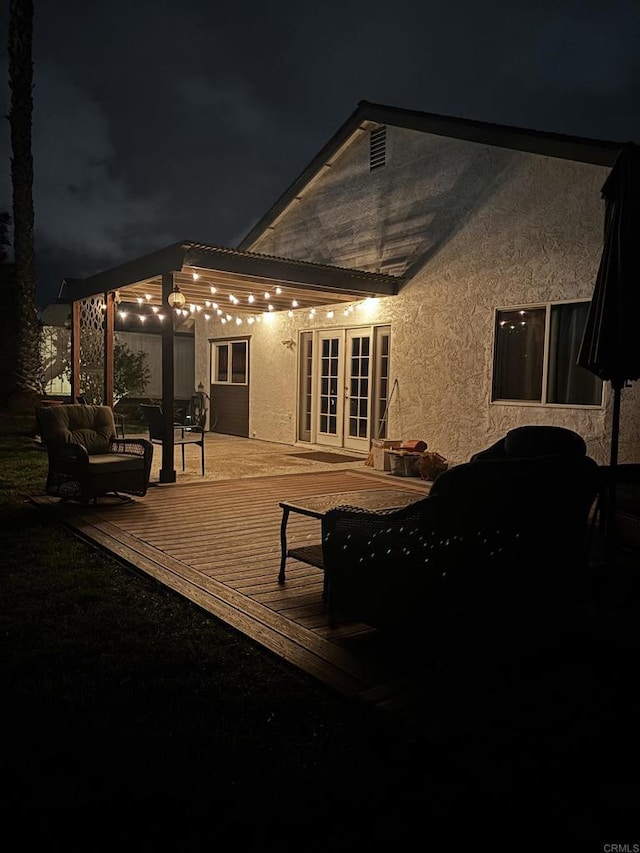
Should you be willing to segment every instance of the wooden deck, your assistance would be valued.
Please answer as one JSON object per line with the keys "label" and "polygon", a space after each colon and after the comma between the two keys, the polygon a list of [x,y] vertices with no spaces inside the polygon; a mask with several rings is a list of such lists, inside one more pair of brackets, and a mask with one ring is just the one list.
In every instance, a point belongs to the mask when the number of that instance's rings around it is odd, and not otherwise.
{"label": "wooden deck", "polygon": [[[145,497],[126,504],[104,500],[96,506],[67,505],[45,496],[31,497],[34,503],[90,541],[172,589],[284,659],[347,696],[370,701],[411,721],[412,664],[408,657],[393,652],[375,630],[361,624],[343,623],[330,627],[322,602],[323,575],[321,569],[289,558],[285,585],[277,583],[280,560],[280,501],[321,494],[366,489],[415,490],[417,499],[429,490],[425,482],[408,478],[388,479],[350,470],[152,486]],[[320,542],[320,521],[292,513],[288,525],[288,545],[293,548]]]}

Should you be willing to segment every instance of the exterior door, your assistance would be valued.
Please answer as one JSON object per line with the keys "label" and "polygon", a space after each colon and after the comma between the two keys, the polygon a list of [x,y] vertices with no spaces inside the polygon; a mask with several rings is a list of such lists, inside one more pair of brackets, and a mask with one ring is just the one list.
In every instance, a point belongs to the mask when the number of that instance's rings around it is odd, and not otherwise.
{"label": "exterior door", "polygon": [[345,348],[345,374],[344,391],[345,405],[343,435],[343,447],[368,453],[370,445],[371,399],[372,386],[371,329],[347,329]]}
{"label": "exterior door", "polygon": [[340,447],[343,443],[344,379],[344,331],[319,332],[318,348],[316,408],[317,412],[316,423],[316,442],[321,444]]}
{"label": "exterior door", "polygon": [[371,402],[372,388],[371,328],[342,329],[318,332],[316,368],[316,396],[311,408],[315,410],[315,443],[366,452],[370,445]]}
{"label": "exterior door", "polygon": [[211,340],[210,430],[219,433],[245,437],[249,437],[249,338],[229,339]]}

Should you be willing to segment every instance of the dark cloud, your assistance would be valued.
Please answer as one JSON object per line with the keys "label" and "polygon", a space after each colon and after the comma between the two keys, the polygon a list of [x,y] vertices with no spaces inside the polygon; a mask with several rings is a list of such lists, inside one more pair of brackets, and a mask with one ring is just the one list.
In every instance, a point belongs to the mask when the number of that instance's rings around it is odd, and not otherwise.
{"label": "dark cloud", "polygon": [[[435,4],[420,2],[283,2],[222,5],[204,0],[116,0],[104,5],[80,0],[36,0],[34,141],[37,256],[40,301],[54,298],[62,274],[82,276],[185,237],[228,246],[237,243],[363,99],[444,114],[605,139],[640,139],[640,10],[635,0],[604,4],[583,0]],[[11,209],[8,155],[0,180],[2,209]],[[9,152],[6,125],[0,143]],[[8,88],[1,93],[7,113]]]}

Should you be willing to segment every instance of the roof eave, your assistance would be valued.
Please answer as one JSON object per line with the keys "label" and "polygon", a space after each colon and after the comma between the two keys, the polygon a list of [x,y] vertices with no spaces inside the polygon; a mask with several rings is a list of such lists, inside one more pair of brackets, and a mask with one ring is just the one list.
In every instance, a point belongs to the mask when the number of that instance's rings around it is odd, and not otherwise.
{"label": "roof eave", "polygon": [[234,276],[237,281],[269,281],[277,285],[296,287],[309,291],[330,292],[343,297],[359,298],[397,295],[404,277],[349,268],[342,268],[289,259],[249,253],[184,241],[84,279],[66,278],[62,282],[57,302],[69,303],[112,291],[130,289],[141,283],[156,280],[165,273],[183,273],[190,268]]}
{"label": "roof eave", "polygon": [[302,172],[284,192],[274,204],[238,244],[237,248],[247,251],[252,244],[266,229],[288,206],[293,199],[297,197],[302,189],[315,177],[325,164],[335,153],[355,132],[363,122],[363,108],[360,104],[356,109],[328,141]]}
{"label": "roof eave", "polygon": [[154,252],[83,279],[73,278],[63,279],[58,296],[58,302],[72,302],[101,293],[106,293],[161,274],[181,270],[188,244],[184,242],[179,242]]}
{"label": "roof eave", "polygon": [[267,229],[271,227],[353,134],[365,123],[395,126],[463,140],[596,165],[612,166],[623,143],[615,141],[599,140],[446,116],[379,104],[362,100],[356,109],[292,183],[238,244],[239,249],[248,250],[252,245]]}

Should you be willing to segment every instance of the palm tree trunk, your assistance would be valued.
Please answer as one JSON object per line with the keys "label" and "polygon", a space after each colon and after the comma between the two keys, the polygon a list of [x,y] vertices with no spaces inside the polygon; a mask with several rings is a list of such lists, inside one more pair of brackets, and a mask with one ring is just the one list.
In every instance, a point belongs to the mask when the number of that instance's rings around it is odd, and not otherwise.
{"label": "palm tree trunk", "polygon": [[15,411],[30,412],[42,393],[43,385],[40,344],[41,326],[37,315],[35,269],[33,185],[32,130],[33,98],[33,0],[11,0],[8,47],[11,100],[9,119],[11,136],[15,279],[15,298],[17,342],[13,373],[14,389],[9,401],[10,408]]}

